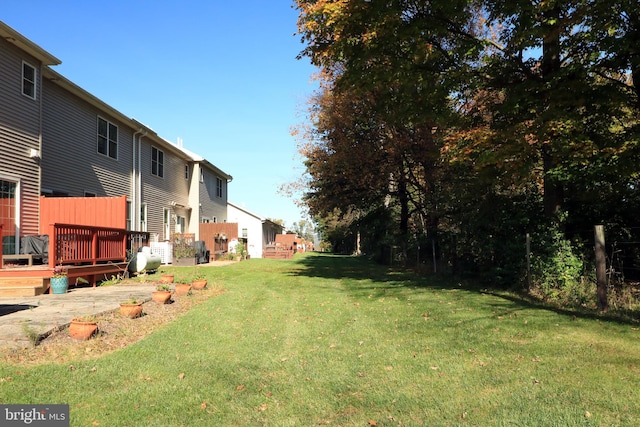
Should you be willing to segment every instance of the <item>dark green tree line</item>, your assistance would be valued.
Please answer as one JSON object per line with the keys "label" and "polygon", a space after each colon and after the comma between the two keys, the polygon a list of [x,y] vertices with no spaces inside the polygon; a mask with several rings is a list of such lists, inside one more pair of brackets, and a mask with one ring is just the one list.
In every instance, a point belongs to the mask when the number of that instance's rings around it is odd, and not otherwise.
{"label": "dark green tree line", "polygon": [[[508,1],[329,0],[297,1],[300,34],[305,47],[302,53],[322,70],[323,88],[311,102],[311,129],[301,146],[309,176],[305,201],[320,224],[343,224],[337,228],[362,236],[366,247],[397,244],[405,261],[422,239],[437,239],[441,261],[511,283],[521,277],[523,258],[516,256],[525,233],[537,234],[540,242],[556,242],[538,250],[547,258],[572,250],[567,266],[574,267],[585,255],[569,241],[597,222],[632,219],[619,211],[636,206],[640,62],[638,6],[630,0]],[[541,269],[563,267],[540,261]]]}

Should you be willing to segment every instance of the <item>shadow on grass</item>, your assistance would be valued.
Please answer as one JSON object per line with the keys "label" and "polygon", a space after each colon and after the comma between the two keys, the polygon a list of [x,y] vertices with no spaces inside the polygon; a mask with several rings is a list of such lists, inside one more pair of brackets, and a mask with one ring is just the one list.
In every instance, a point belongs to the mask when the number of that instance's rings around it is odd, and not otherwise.
{"label": "shadow on grass", "polygon": [[581,308],[573,308],[557,307],[535,299],[522,292],[488,287],[466,279],[459,279],[449,274],[417,273],[413,270],[381,265],[362,257],[317,253],[298,258],[296,263],[305,267],[291,272],[292,275],[330,279],[346,279],[367,282],[347,290],[355,296],[366,296],[371,295],[378,297],[393,295],[394,290],[413,288],[417,291],[421,289],[444,290],[457,290],[494,295],[504,300],[506,304],[496,304],[495,310],[506,312],[527,309],[547,310],[573,318],[607,321],[625,324],[639,324],[640,313],[636,311],[612,311],[604,314]]}

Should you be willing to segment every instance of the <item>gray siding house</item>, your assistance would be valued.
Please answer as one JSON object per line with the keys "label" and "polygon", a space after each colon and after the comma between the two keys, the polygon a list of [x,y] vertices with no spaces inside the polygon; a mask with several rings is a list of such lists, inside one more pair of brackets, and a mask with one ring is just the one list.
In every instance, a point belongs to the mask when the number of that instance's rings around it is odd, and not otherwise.
{"label": "gray siding house", "polygon": [[199,223],[204,222],[226,222],[227,184],[232,178],[202,157],[160,137],[149,127],[121,113],[67,79],[48,66],[59,65],[60,61],[0,21],[0,140],[0,223],[3,229],[3,254],[17,253],[19,236],[39,233],[39,196],[93,197],[126,195],[129,208],[127,213],[129,230],[148,231],[157,241],[168,240],[173,232],[194,233],[199,240]]}
{"label": "gray siding house", "polygon": [[59,60],[22,36],[11,28],[0,22],[0,225],[2,229],[2,252],[11,254],[19,252],[19,235],[38,233],[39,223],[40,167],[42,136],[42,71],[47,66],[60,64]]}

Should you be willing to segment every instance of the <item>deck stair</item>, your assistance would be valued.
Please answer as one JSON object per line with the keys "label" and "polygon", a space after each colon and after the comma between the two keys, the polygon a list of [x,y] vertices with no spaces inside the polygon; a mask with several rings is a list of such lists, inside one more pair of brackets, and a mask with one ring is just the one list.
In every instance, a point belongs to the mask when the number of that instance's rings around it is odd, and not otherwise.
{"label": "deck stair", "polygon": [[0,279],[0,297],[32,296],[36,296],[45,293],[49,286],[49,279],[41,277],[4,277]]}

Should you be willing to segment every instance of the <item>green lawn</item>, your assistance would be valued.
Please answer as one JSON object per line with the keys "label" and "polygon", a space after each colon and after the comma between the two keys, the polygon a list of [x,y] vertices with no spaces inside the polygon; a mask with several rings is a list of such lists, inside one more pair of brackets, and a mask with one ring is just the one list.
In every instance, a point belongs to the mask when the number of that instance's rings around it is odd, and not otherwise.
{"label": "green lawn", "polygon": [[310,254],[288,261],[251,260],[222,268],[204,268],[209,280],[228,289],[134,345],[96,360],[76,362],[72,371],[68,363],[32,367],[0,365],[0,403],[70,403],[72,426],[369,426],[640,426],[640,335],[639,326],[543,309],[512,296],[469,288],[447,278],[422,278],[391,271],[358,258]]}

